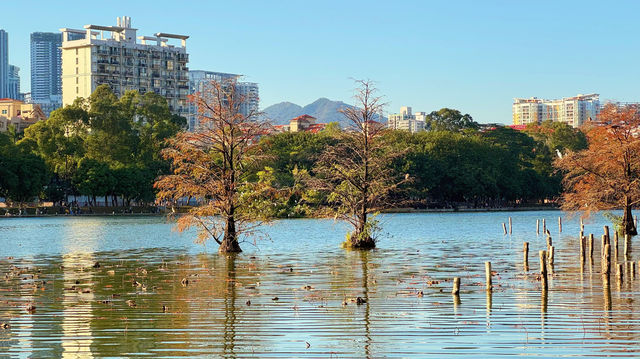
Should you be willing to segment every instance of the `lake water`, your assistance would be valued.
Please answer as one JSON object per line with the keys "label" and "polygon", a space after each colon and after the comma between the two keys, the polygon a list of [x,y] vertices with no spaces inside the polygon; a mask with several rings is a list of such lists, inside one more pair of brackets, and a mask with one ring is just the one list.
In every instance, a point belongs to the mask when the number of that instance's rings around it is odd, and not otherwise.
{"label": "lake water", "polygon": [[[269,238],[243,244],[244,253],[234,256],[219,255],[213,242],[206,248],[193,243],[194,233],[174,233],[172,224],[159,217],[92,217],[0,218],[0,322],[10,326],[0,330],[0,356],[53,358],[130,357],[307,357],[340,358],[503,356],[573,357],[640,357],[640,317],[636,302],[640,280],[629,275],[619,288],[613,274],[609,291],[603,288],[600,272],[600,236],[607,221],[599,215],[585,222],[585,233],[595,233],[594,264],[587,262],[581,271],[578,251],[579,220],[557,211],[524,212],[397,214],[380,216],[386,233],[372,252],[345,251],[338,245],[344,240],[345,226],[330,220],[281,220],[264,229]],[[538,250],[546,249],[545,237],[536,233],[536,219],[546,218],[555,248],[555,264],[546,299],[536,275],[539,269]],[[494,290],[488,293],[484,285],[484,261],[492,261]],[[530,242],[529,271],[523,270],[522,242]],[[453,277],[462,277],[459,301],[450,294]],[[513,218],[513,234],[504,236],[501,223]],[[563,215],[563,233],[558,232],[557,217]],[[36,311],[26,311],[27,303],[34,303]],[[359,296],[365,303],[354,302]]]}

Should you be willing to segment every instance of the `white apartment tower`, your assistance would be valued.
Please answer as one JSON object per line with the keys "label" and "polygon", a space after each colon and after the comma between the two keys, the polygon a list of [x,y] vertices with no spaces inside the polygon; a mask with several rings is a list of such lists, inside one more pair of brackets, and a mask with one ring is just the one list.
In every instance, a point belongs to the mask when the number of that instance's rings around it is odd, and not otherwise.
{"label": "white apartment tower", "polygon": [[412,112],[412,108],[407,106],[400,107],[400,113],[394,114],[390,114],[388,118],[388,127],[391,129],[400,130],[404,130],[412,132],[412,133],[417,132],[424,130],[425,126],[426,114],[425,112],[419,112],[414,115]]}
{"label": "white apartment tower", "polygon": [[580,95],[560,99],[550,100],[541,99],[534,97],[528,99],[522,98],[514,98],[513,107],[513,125],[525,125],[531,123],[535,123],[539,124],[547,120],[563,122],[573,127],[578,127],[591,119],[595,121],[600,109],[599,94],[590,94],[586,95],[578,94]]}
{"label": "white apartment tower", "polygon": [[[259,109],[259,88],[257,83],[237,81],[243,76],[235,74],[200,70],[191,70],[189,73],[189,86],[190,94],[194,94],[198,92],[204,92],[208,84],[214,81],[219,82],[230,81],[236,81],[236,91],[244,100],[240,106],[240,113],[246,116],[252,112],[257,113]],[[187,117],[189,130],[193,131],[197,129],[199,125],[198,120],[197,108],[194,103],[190,103]]]}
{"label": "white apartment tower", "polygon": [[[157,33],[153,36],[137,36],[137,29],[131,27],[131,17],[117,18],[117,26],[84,25],[84,30],[61,28],[62,36],[62,99],[63,105],[71,104],[78,97],[87,98],[99,85],[108,84],[118,97],[130,90],[137,90],[142,94],[152,91],[166,98],[172,112],[184,116],[188,113],[187,97],[189,93],[186,42],[189,36],[164,33]],[[169,45],[169,39],[180,40],[180,46]],[[76,39],[80,35],[85,35],[80,39]]]}

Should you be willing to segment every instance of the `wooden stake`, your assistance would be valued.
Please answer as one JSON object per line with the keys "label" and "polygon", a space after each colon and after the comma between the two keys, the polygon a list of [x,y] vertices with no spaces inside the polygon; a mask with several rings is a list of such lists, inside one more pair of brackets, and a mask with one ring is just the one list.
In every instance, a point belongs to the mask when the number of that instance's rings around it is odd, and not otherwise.
{"label": "wooden stake", "polygon": [[617,266],[617,277],[618,285],[620,286],[622,283],[624,278],[623,271],[623,265],[622,263],[618,263]]}
{"label": "wooden stake", "polygon": [[630,250],[630,238],[628,234],[625,234],[624,239],[624,256],[625,260],[629,258]]}
{"label": "wooden stake", "polygon": [[542,288],[545,292],[546,291],[548,286],[547,271],[547,252],[543,250],[541,250],[540,252],[539,250],[540,268],[540,272]]}
{"label": "wooden stake", "polygon": [[486,287],[486,288],[488,291],[492,290],[492,281],[491,266],[491,262],[487,261],[485,263]]}
{"label": "wooden stake", "polygon": [[580,219],[580,227],[581,231],[584,231],[584,224],[582,216]]}
{"label": "wooden stake", "polygon": [[510,217],[508,218],[509,226],[509,234],[512,234],[512,218]]}
{"label": "wooden stake", "polygon": [[558,220],[559,232],[562,232],[562,221],[560,216],[559,215]]}
{"label": "wooden stake", "polygon": [[593,248],[594,238],[593,234],[589,234],[588,243],[588,250],[589,258],[592,259],[593,257]]}
{"label": "wooden stake", "polygon": [[460,287],[460,279],[459,277],[455,277],[453,281],[453,285],[452,294],[455,296],[459,295]]}
{"label": "wooden stake", "polygon": [[606,240],[610,245],[610,239],[609,226],[605,225],[604,228],[604,235],[606,236]]}
{"label": "wooden stake", "polygon": [[507,235],[507,231],[505,223],[503,221],[502,225],[504,233],[504,235]]}
{"label": "wooden stake", "polygon": [[540,232],[539,229],[540,220],[538,218],[536,221],[536,233],[538,236]]}
{"label": "wooden stake", "polygon": [[547,249],[553,245],[552,242],[552,237],[549,235],[548,234],[546,239],[547,245]]}
{"label": "wooden stake", "polygon": [[548,260],[549,272],[553,274],[554,270],[554,246],[549,246],[548,256]]}
{"label": "wooden stake", "polygon": [[546,219],[543,218],[542,220],[543,232],[544,233],[546,234]]}
{"label": "wooden stake", "polygon": [[601,256],[605,254],[604,253],[605,246],[607,243],[606,235],[604,233],[601,237]]}
{"label": "wooden stake", "polygon": [[581,264],[584,263],[585,259],[585,246],[586,238],[582,235],[581,234],[579,241],[580,241],[579,246],[580,244],[580,262]]}
{"label": "wooden stake", "polygon": [[611,264],[610,251],[610,245],[606,244],[605,247],[604,252],[602,258],[602,272],[603,274],[608,276],[610,273]]}
{"label": "wooden stake", "polygon": [[618,248],[618,244],[619,240],[618,233],[616,230],[614,233],[614,244],[613,242],[614,253],[616,261],[618,261],[619,255]]}
{"label": "wooden stake", "polygon": [[528,271],[528,260],[529,248],[529,244],[528,242],[524,242],[523,245],[523,256],[524,270],[527,271]]}

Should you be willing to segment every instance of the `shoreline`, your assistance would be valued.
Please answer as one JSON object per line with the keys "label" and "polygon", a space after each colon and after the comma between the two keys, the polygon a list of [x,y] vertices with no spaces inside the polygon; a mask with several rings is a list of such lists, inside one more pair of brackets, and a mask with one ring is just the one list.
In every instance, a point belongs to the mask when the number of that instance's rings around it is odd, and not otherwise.
{"label": "shoreline", "polygon": [[[387,214],[420,213],[461,213],[504,212],[537,211],[562,210],[557,206],[525,206],[521,207],[506,207],[484,208],[433,208],[427,209],[405,208],[396,208],[383,211],[380,213]],[[171,212],[160,212],[156,213],[91,213],[69,214],[24,214],[0,215],[0,219],[5,218],[29,218],[52,217],[154,217],[167,216]],[[274,218],[274,220],[287,219],[297,219],[327,218],[322,216],[316,216],[312,217],[290,217]],[[182,213],[175,213],[179,215]]]}

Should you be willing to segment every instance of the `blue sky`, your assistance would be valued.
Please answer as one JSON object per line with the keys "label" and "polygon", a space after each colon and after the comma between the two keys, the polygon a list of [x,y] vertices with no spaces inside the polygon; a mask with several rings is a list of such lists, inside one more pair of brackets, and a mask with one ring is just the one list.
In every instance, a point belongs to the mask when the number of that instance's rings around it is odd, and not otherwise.
{"label": "blue sky", "polygon": [[189,35],[190,68],[245,74],[246,79],[260,84],[262,108],[285,100],[304,106],[320,97],[351,102],[353,78],[375,80],[388,105],[386,111],[395,112],[403,105],[413,106],[414,111],[430,111],[445,107],[455,108],[470,114],[481,123],[495,122],[510,123],[512,97],[567,97],[582,93],[601,93],[601,100],[639,101],[638,84],[640,77],[640,42],[637,16],[640,9],[640,2],[566,1],[282,1],[168,1],[114,0],[98,2],[67,0],[63,1],[22,1],[2,3],[3,13],[18,16],[2,16],[0,27],[9,32],[10,63],[21,67],[22,89],[29,88],[29,33],[37,31],[56,31],[62,27],[81,28],[84,24],[115,25],[116,16],[131,16],[133,25],[142,36],[164,31]]}

